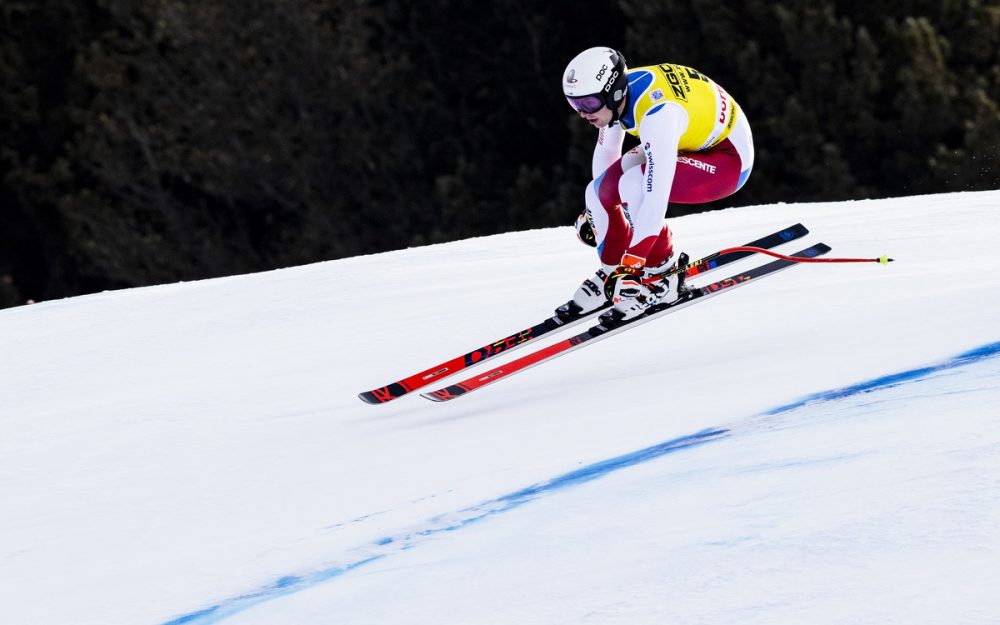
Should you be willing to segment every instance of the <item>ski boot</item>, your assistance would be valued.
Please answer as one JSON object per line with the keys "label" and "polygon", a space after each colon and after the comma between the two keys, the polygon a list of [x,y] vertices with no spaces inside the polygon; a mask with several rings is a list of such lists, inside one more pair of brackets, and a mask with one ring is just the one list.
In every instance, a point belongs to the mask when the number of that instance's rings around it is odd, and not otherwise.
{"label": "ski boot", "polygon": [[620,267],[611,274],[605,283],[604,294],[612,303],[612,308],[600,316],[601,324],[607,326],[620,324],[640,317],[652,304],[654,300],[654,291],[644,283],[642,270]]}
{"label": "ski boot", "polygon": [[607,299],[604,294],[604,285],[608,274],[601,268],[593,276],[586,278],[574,294],[573,298],[555,310],[555,315],[563,322],[571,321],[595,311],[607,305]]}
{"label": "ski boot", "polygon": [[[670,265],[666,263],[654,268],[643,268],[641,275],[630,281],[626,280],[621,286],[606,282],[605,293],[613,302],[613,308],[600,316],[600,324],[608,328],[637,319],[659,304],[670,304],[682,298],[687,291],[684,281],[686,275],[682,272],[671,275],[679,267],[684,267],[688,262],[688,254],[680,253],[676,263]],[[609,293],[612,289],[617,293]]]}
{"label": "ski boot", "polygon": [[643,282],[652,292],[652,301],[650,307],[663,303],[673,303],[683,298],[690,291],[685,283],[686,272],[682,271],[678,272],[678,268],[684,268],[689,262],[689,255],[683,252],[678,255],[676,262],[669,265],[666,262],[656,268],[644,269]]}

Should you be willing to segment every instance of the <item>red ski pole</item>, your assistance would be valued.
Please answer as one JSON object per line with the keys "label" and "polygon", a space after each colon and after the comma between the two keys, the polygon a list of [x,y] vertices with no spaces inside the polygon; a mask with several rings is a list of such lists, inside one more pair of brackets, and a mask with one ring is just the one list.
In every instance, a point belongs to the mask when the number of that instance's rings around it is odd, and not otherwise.
{"label": "red ski pole", "polygon": [[724,249],[717,253],[720,255],[730,253],[743,251],[760,253],[784,260],[796,262],[846,263],[875,262],[882,264],[886,264],[893,261],[894,259],[883,256],[876,258],[835,258],[819,257],[815,258],[795,257],[785,255],[767,249],[756,247],[741,246]]}

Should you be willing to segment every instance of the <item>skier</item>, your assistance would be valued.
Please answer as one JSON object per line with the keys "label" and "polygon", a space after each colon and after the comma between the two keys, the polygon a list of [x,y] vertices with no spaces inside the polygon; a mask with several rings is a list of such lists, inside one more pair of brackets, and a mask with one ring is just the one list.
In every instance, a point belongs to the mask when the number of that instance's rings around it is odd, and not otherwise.
{"label": "skier", "polygon": [[[575,222],[579,239],[597,248],[602,266],[595,275],[586,279],[571,300],[556,310],[558,316],[569,318],[598,309],[610,300],[613,305],[601,318],[602,323],[611,324],[636,318],[652,305],[677,297],[678,281],[665,278],[673,254],[672,233],[664,221],[669,203],[703,203],[727,197],[742,187],[750,173],[754,158],[751,128],[734,100],[718,85],[695,69],[671,63],[627,69],[623,55],[608,47],[595,47],[578,54],[568,65],[563,75],[563,91],[572,107],[599,131],[592,161],[592,180],[585,189],[586,210]],[[622,155],[625,133],[638,137],[640,145]]]}

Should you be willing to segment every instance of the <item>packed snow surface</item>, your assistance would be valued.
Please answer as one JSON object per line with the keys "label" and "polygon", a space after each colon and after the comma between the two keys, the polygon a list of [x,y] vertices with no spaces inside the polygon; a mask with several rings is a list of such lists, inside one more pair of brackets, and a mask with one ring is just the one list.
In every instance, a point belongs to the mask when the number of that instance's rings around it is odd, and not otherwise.
{"label": "packed snow surface", "polygon": [[[994,624],[1000,621],[1000,234],[1000,191],[837,203],[773,205],[724,210],[672,220],[677,247],[697,257],[802,221],[812,233],[779,249],[788,254],[821,240],[833,247],[829,257],[893,256],[894,264],[803,264],[640,326],[445,404],[412,395],[381,406],[365,405],[357,395],[508,335],[548,316],[597,265],[591,249],[578,245],[570,227],[508,234],[243,276],[105,293],[0,310],[0,622],[13,625],[226,624],[230,625],[663,623],[710,624]],[[757,256],[703,277],[699,285],[767,260]],[[505,362],[535,347],[531,344],[489,362]]]}

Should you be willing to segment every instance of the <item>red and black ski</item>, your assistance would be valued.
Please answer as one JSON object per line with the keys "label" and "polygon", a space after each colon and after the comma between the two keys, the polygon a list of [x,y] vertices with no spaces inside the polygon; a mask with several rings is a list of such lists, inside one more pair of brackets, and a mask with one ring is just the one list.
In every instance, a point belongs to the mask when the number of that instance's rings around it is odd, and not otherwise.
{"label": "red and black ski", "polygon": [[[360,393],[359,398],[369,404],[385,403],[476,365],[481,362],[499,354],[508,352],[549,333],[576,325],[595,316],[607,308],[605,307],[582,315],[561,317],[553,316],[535,325],[503,338],[382,387]],[[671,271],[668,275],[676,275],[683,272],[686,279],[706,273],[754,254],[751,250],[727,253],[716,252]],[[768,249],[805,236],[809,229],[798,223],[746,244],[742,247],[754,247]]]}
{"label": "red and black ski", "polygon": [[[633,320],[609,326],[599,324],[581,333],[534,351],[512,361],[453,385],[421,395],[426,398],[438,402],[451,400],[581,347],[690,305],[731,289],[797,264],[795,261],[782,259],[765,264],[702,287],[689,290],[679,300],[654,306],[643,315]],[[831,248],[825,244],[818,243],[791,256],[800,258],[813,258],[829,252]]]}

